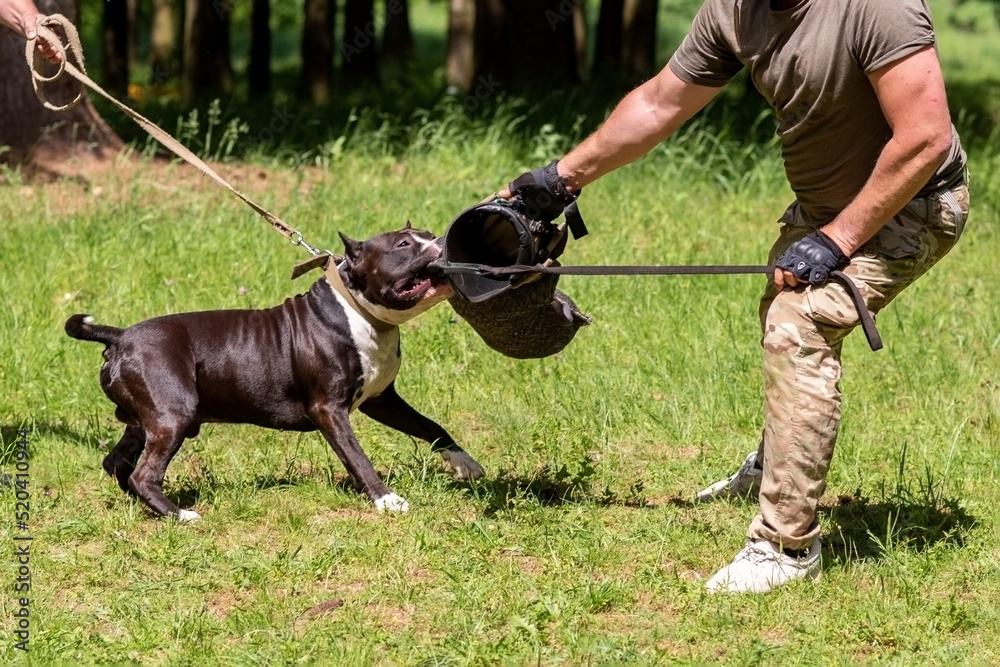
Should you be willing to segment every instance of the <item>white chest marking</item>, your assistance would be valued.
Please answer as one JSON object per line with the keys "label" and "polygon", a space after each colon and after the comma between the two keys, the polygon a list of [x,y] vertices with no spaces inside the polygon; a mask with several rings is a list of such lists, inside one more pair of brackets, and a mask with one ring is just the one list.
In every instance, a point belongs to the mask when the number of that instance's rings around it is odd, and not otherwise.
{"label": "white chest marking", "polygon": [[400,367],[399,344],[399,331],[396,327],[382,333],[376,330],[358,313],[353,309],[340,294],[333,290],[336,297],[347,315],[354,346],[360,358],[363,380],[361,392],[353,400],[351,409],[352,413],[364,401],[383,392],[393,381],[397,375]]}

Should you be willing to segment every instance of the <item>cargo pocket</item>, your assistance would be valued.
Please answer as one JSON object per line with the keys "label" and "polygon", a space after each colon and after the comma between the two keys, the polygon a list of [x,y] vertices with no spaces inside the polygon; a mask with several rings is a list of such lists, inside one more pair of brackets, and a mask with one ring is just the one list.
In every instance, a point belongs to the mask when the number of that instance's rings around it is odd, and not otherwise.
{"label": "cargo pocket", "polygon": [[[822,286],[807,288],[805,296],[809,317],[818,324],[843,328],[851,328],[861,323],[855,303],[844,286],[835,281],[830,281]],[[866,294],[866,286],[859,284],[863,295]]]}
{"label": "cargo pocket", "polygon": [[963,233],[969,210],[968,188],[963,187],[952,190],[943,190],[938,193],[938,200],[939,210],[934,225],[947,235],[952,236],[956,242]]}

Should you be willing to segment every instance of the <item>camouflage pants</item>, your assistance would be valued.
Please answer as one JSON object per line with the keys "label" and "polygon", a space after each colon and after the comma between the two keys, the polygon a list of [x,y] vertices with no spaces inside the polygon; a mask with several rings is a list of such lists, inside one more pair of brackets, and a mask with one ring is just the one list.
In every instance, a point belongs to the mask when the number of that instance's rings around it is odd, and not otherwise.
{"label": "camouflage pants", "polygon": [[[841,415],[841,349],[844,338],[859,324],[857,310],[845,287],[836,282],[777,291],[770,278],[759,306],[764,362],[765,396],[764,430],[758,459],[763,466],[759,513],[748,529],[750,539],[767,539],[789,549],[807,548],[820,531],[816,507],[825,488]],[[960,237],[969,211],[969,191],[964,184],[928,197],[914,199],[855,254],[844,272],[857,284],[873,316],[944,256]],[[771,264],[790,244],[813,231],[800,220],[797,203],[792,205],[778,221],[784,224],[770,254]]]}

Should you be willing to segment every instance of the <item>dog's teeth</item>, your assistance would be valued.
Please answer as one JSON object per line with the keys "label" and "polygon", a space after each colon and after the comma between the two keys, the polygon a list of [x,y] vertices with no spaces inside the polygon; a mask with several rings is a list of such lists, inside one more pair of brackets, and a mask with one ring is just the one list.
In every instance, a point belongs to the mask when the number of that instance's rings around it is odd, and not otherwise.
{"label": "dog's teeth", "polygon": [[390,512],[403,513],[408,512],[409,506],[406,500],[394,493],[390,493],[375,500],[375,507],[380,512]]}

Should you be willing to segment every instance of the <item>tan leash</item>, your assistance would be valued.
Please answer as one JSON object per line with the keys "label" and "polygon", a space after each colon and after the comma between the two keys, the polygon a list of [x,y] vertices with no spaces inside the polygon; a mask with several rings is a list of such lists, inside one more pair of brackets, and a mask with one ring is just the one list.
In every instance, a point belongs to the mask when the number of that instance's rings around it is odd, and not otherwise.
{"label": "tan leash", "polygon": [[[65,16],[54,14],[44,18],[36,27],[37,35],[26,43],[26,60],[32,75],[32,83],[36,96],[46,108],[56,111],[69,110],[81,101],[83,93],[82,88],[73,100],[63,105],[55,105],[46,98],[41,84],[52,82],[66,73],[111,102],[166,148],[195,167],[246,203],[292,244],[304,248],[312,257],[294,267],[292,273],[294,279],[315,268],[323,268],[329,284],[344,297],[346,302],[378,331],[387,331],[395,326],[377,319],[358,302],[345,286],[337,266],[342,258],[329,251],[316,248],[307,242],[301,233],[239,191],[201,159],[157,125],[129,107],[120,102],[87,76],[81,43],[76,28]],[[58,70],[51,76],[45,76],[41,71],[44,61],[36,47],[39,37],[49,43],[60,56]],[[67,44],[63,46],[62,39],[49,27],[58,27],[65,33]],[[67,47],[78,65],[68,62]]]}
{"label": "tan leash", "polygon": [[[151,121],[116,99],[87,76],[81,43],[76,28],[65,16],[54,14],[43,18],[36,27],[37,35],[26,43],[26,60],[32,75],[32,82],[35,93],[41,103],[50,110],[61,111],[74,107],[82,98],[83,92],[82,88],[74,99],[63,105],[54,105],[46,97],[41,85],[54,81],[66,73],[111,102],[165,147],[231,192],[247,204],[294,245],[303,247],[313,257],[325,254],[336,258],[334,254],[308,244],[301,233],[239,191],[196,155]],[[42,75],[42,66],[45,61],[35,47],[38,39],[43,39],[59,54],[61,59],[56,72],[51,76]],[[65,33],[67,44],[63,45],[62,38],[50,28],[57,27]],[[69,62],[67,57],[67,48],[78,65]]]}

